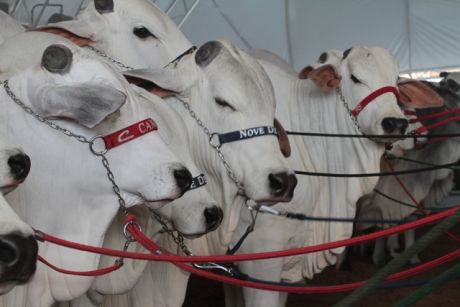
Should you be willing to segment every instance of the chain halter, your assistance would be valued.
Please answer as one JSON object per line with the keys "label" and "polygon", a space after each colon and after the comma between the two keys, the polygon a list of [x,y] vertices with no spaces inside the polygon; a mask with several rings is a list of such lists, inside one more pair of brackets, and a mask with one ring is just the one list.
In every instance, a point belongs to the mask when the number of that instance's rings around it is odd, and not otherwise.
{"label": "chain halter", "polygon": [[85,48],[87,48],[91,50],[99,56],[106,59],[110,62],[116,65],[122,69],[123,70],[128,70],[126,71],[134,70],[134,68],[130,66],[126,65],[120,61],[117,60],[112,57],[104,52],[90,45],[86,45]]}
{"label": "chain halter", "polygon": [[[89,139],[82,135],[74,133],[68,129],[62,127],[36,113],[32,108],[24,104],[14,93],[9,86],[8,80],[1,82],[8,96],[27,113],[39,121],[45,124],[51,128],[77,140],[80,143],[88,144],[91,152],[96,156],[101,157],[103,166],[106,170],[108,180],[111,182],[113,191],[116,195],[118,200],[119,208],[126,216],[129,212],[126,203],[121,193],[121,191],[115,180],[115,176],[111,170],[109,162],[105,154],[107,153],[107,149],[99,150],[95,148],[95,142],[103,137],[99,135]],[[127,234],[126,229],[124,233],[126,240],[124,244],[123,250],[126,251],[131,243],[134,241],[132,237]],[[116,259],[116,264],[121,265],[123,264],[123,258]]]}
{"label": "chain halter", "polygon": [[341,86],[338,86],[336,90],[337,93],[342,103],[354,125],[359,132],[364,135],[366,134],[362,131],[357,119],[357,117],[353,115],[353,112],[348,103],[342,91]]}

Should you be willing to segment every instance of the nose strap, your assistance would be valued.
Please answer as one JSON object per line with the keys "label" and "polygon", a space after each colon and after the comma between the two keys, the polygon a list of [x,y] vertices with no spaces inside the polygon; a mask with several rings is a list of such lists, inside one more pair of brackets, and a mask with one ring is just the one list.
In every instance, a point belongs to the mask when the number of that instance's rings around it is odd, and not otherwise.
{"label": "nose strap", "polygon": [[158,129],[157,125],[153,119],[148,118],[111,134],[102,137],[107,151],[113,148],[121,145],[130,141],[146,134],[154,131]]}
{"label": "nose strap", "polygon": [[387,86],[380,88],[370,94],[363,99],[351,112],[351,113],[355,118],[367,105],[378,97],[386,93],[393,93],[398,101],[399,101],[399,92],[397,88],[393,86]]}
{"label": "nose strap", "polygon": [[219,147],[223,144],[248,139],[262,136],[271,135],[278,136],[277,128],[273,126],[261,126],[259,127],[249,128],[222,134],[215,133],[211,135],[210,141],[212,146]]}
{"label": "nose strap", "polygon": [[190,185],[189,190],[193,190],[201,187],[207,184],[207,182],[206,178],[204,174],[200,174],[200,175],[195,177],[192,179],[192,183]]}

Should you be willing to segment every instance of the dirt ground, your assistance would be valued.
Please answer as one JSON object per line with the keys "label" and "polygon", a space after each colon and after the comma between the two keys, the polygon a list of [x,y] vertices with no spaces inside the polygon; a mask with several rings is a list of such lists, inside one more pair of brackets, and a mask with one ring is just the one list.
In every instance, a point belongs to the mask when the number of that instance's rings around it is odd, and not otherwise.
{"label": "dirt ground", "polygon": [[[312,285],[323,285],[347,283],[367,279],[380,269],[372,264],[370,257],[352,256],[351,260],[353,271],[351,272],[337,271],[331,267],[315,277],[313,281],[308,282]],[[221,284],[195,277],[193,277],[188,290],[184,307],[224,307],[223,291]],[[425,307],[439,306],[441,307],[460,306],[460,279],[458,279],[446,284],[414,306]],[[395,289],[390,290],[384,289],[377,290],[362,300],[357,306],[367,307],[372,304],[372,307],[390,306],[408,295],[418,288],[412,287],[411,288]],[[312,306],[316,307],[331,306],[343,299],[348,293],[343,294],[324,294],[302,295],[293,294],[289,295],[287,307],[299,307]],[[444,234],[440,239],[419,255],[422,261],[428,261],[436,258],[454,250],[460,247],[460,243],[453,240]],[[426,280],[436,276],[460,260],[456,260],[440,267],[417,276],[410,278],[416,280]],[[460,236],[460,224],[452,232]],[[417,235],[422,234],[425,230],[420,230]]]}

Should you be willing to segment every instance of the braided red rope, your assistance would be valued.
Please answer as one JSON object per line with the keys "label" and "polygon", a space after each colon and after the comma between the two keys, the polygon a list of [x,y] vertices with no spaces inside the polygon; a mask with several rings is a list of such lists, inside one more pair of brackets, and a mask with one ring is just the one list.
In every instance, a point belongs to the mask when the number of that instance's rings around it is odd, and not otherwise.
{"label": "braided red rope", "polygon": [[55,237],[42,232],[36,231],[37,239],[66,247],[88,252],[97,253],[103,255],[124,258],[143,260],[169,262],[201,263],[212,262],[228,262],[249,261],[301,255],[346,246],[355,245],[406,231],[410,229],[418,228],[431,223],[437,222],[451,215],[460,209],[460,206],[437,213],[428,216],[417,220],[376,232],[348,239],[311,246],[278,251],[264,252],[248,254],[209,256],[187,256],[165,255],[155,255],[144,253],[128,252],[76,243]]}
{"label": "braided red rope", "polygon": [[[333,293],[351,291],[364,285],[366,281],[357,282],[339,285],[319,286],[281,286],[254,282],[221,275],[192,267],[192,266],[176,262],[172,262],[178,267],[186,271],[199,276],[216,281],[237,286],[254,288],[264,290],[283,292],[308,294],[319,293]],[[457,250],[441,257],[413,268],[405,270],[401,272],[390,275],[385,282],[395,281],[412,276],[436,267],[460,257],[460,249]],[[154,253],[160,250],[159,246],[158,246],[142,233],[140,229],[134,225],[128,226],[128,230],[133,237],[144,247]],[[161,251],[165,255],[169,255],[168,251]]]}

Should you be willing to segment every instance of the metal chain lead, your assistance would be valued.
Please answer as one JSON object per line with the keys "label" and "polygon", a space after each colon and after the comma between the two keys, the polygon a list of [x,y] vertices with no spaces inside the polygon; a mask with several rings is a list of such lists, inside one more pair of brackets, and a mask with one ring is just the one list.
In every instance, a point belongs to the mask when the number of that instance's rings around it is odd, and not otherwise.
{"label": "metal chain lead", "polygon": [[114,175],[110,168],[109,163],[105,155],[105,151],[98,152],[93,149],[94,141],[101,137],[96,137],[89,140],[84,136],[76,134],[67,129],[62,127],[43,117],[37,113],[31,108],[23,103],[11,90],[7,79],[1,83],[9,97],[19,106],[27,113],[31,115],[39,121],[45,124],[51,128],[77,140],[82,143],[89,144],[91,152],[95,155],[102,157],[102,163],[105,168],[107,172],[107,176],[109,180],[112,184],[114,193],[117,195],[118,201],[120,208],[125,214],[128,213],[126,203],[121,194],[119,186],[116,184]]}
{"label": "metal chain lead", "polygon": [[115,59],[109,55],[98,49],[90,45],[83,46],[91,50],[99,56],[106,59],[115,64],[121,68],[127,70],[134,70],[134,68],[127,65]]}
{"label": "metal chain lead", "polygon": [[[161,225],[164,233],[168,234],[169,236],[173,238],[174,242],[178,245],[185,255],[189,256],[193,256],[193,254],[190,250],[186,245],[184,241],[184,238],[180,232],[175,233],[175,231],[170,229],[167,224],[166,219],[152,210],[149,210],[153,216]],[[197,264],[192,264],[193,267],[200,269],[208,269],[206,270],[213,269],[220,270],[229,274],[233,276],[234,274],[232,268],[228,267],[212,262]]]}
{"label": "metal chain lead", "polygon": [[360,133],[364,134],[361,129],[357,119],[356,116],[354,116],[351,109],[350,108],[342,91],[341,86],[339,86],[336,91],[346,110],[355,126],[357,128]]}
{"label": "metal chain lead", "polygon": [[189,104],[181,99],[179,99],[183,104],[185,108],[189,113],[192,118],[196,121],[199,127],[201,127],[204,132],[209,138],[209,142],[212,148],[214,148],[222,161],[227,173],[237,187],[240,193],[244,192],[244,187],[242,183],[238,179],[224,155],[220,148],[220,145],[216,145],[212,143],[213,137],[216,135],[212,133],[209,130],[199,118],[196,114],[191,108]]}

